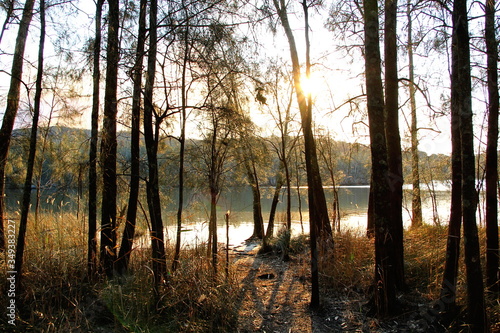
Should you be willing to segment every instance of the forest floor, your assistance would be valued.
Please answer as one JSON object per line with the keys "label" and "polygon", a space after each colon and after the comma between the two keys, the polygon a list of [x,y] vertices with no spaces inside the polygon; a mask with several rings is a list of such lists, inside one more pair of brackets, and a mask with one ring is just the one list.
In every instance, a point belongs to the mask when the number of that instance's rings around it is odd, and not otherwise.
{"label": "forest floor", "polygon": [[[307,235],[299,235],[288,239],[279,234],[272,240],[270,252],[260,253],[260,242],[249,242],[229,247],[230,263],[226,267],[225,248],[221,243],[220,251],[219,276],[214,280],[213,268],[205,246],[184,250],[180,267],[160,289],[160,298],[154,297],[150,269],[150,248],[136,248],[130,268],[132,273],[109,281],[105,279],[90,283],[86,280],[85,243],[74,246],[68,242],[66,251],[43,250],[44,243],[36,239],[31,240],[32,248],[28,254],[23,293],[19,295],[19,310],[15,327],[7,323],[7,315],[0,316],[0,332],[187,332],[191,333],[210,332],[248,333],[253,332],[281,333],[302,332],[373,332],[378,333],[401,332],[470,332],[465,323],[466,286],[464,262],[461,258],[457,287],[457,303],[459,307],[452,321],[444,327],[436,322],[443,305],[432,301],[439,297],[447,228],[431,226],[405,231],[405,268],[407,291],[398,295],[398,315],[381,320],[369,315],[373,280],[373,240],[351,232],[335,233],[335,246],[331,256],[320,256],[325,260],[320,265],[321,306],[317,309],[310,309],[311,285],[309,241]],[[486,300],[491,332],[500,332],[500,301],[490,297]],[[0,289],[6,291],[7,269],[0,271]],[[283,261],[279,251],[289,244],[289,261]],[[8,301],[7,292],[0,294],[0,305],[5,308]],[[484,232],[480,230],[481,240],[484,245]],[[0,268],[7,264],[0,257]]]}
{"label": "forest floor", "polygon": [[383,321],[367,316],[369,299],[363,291],[345,290],[341,293],[325,290],[321,291],[322,304],[318,310],[311,310],[309,306],[310,298],[310,277],[308,265],[304,264],[307,260],[300,255],[294,256],[288,261],[283,261],[280,256],[272,253],[258,254],[259,245],[250,243],[245,247],[236,248],[234,263],[236,276],[239,280],[239,296],[238,323],[237,332],[277,332],[281,333],[298,332],[315,332],[319,333],[334,332],[440,332],[445,331],[429,323],[429,317],[423,315],[428,309],[424,299],[406,299],[400,316]]}

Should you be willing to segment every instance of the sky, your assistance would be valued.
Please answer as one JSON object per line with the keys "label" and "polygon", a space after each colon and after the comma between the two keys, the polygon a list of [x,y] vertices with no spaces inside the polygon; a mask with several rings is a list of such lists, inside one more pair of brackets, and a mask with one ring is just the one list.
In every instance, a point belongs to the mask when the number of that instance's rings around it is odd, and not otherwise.
{"label": "sky", "polygon": [[[347,100],[365,92],[363,77],[364,60],[359,50],[355,51],[350,55],[337,49],[342,43],[335,39],[333,33],[324,28],[328,8],[324,8],[318,13],[313,13],[311,19],[311,54],[315,79],[313,96],[315,100],[314,114],[316,126],[327,130],[338,140],[369,144],[367,120],[363,112],[352,112],[348,104],[344,105]],[[435,117],[434,112],[427,107],[423,98],[417,95],[419,125],[420,149],[429,154],[443,153],[448,155],[451,151],[449,116]],[[429,99],[437,110],[441,109],[442,97],[449,95],[448,82],[448,62],[445,54],[439,56],[429,57],[417,57],[416,62],[416,71],[419,78],[427,83]],[[10,70],[10,57],[7,53],[12,52],[14,37],[17,32],[17,26],[12,26],[0,44],[0,117],[5,109],[5,97],[7,92],[9,79],[7,74]],[[289,57],[289,48],[282,29],[278,24],[276,35],[264,29],[260,30],[261,44],[265,47],[260,57],[272,59],[279,56],[288,61]],[[68,36],[79,48],[93,33],[93,1],[81,0],[76,7],[81,10],[80,15],[68,23],[78,27],[78,35]],[[409,110],[405,89],[401,88],[400,93],[401,112],[400,125],[404,147],[408,145],[407,132],[408,134]],[[297,14],[290,16],[299,50],[304,50],[304,37],[303,18],[297,6]],[[38,28],[38,20],[35,16],[30,32],[30,41],[27,48],[27,59],[35,63]],[[80,119],[72,117],[72,126],[89,127],[90,104],[88,99],[73,104],[76,109],[87,109]],[[263,128],[263,132],[272,130],[272,121],[261,109],[254,107],[251,111],[254,121]],[[49,33],[46,50],[48,61],[57,64],[59,60],[56,56],[51,42],[55,41],[55,33]],[[477,124],[482,124],[484,104],[475,101],[476,120]],[[406,60],[403,55],[400,59],[401,77],[407,77]],[[27,63],[25,72],[26,76],[34,76],[35,66]],[[89,81],[85,81],[80,87],[89,91]],[[74,52],[75,59],[82,59],[82,53]],[[0,13],[0,21],[4,21],[4,14]],[[45,100],[50,100],[50,94],[46,94]],[[25,114],[24,120],[28,121],[29,117]],[[300,54],[302,62],[305,54]],[[243,27],[240,33],[246,33]],[[72,89],[69,83],[66,89]]]}

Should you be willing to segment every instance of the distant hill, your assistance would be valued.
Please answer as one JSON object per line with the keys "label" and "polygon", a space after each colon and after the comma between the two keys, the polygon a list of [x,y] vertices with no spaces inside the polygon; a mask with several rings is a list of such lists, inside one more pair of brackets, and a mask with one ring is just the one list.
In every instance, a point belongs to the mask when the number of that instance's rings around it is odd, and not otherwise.
{"label": "distant hill", "polygon": [[[40,179],[42,186],[51,187],[78,187],[78,182],[86,184],[89,144],[91,132],[87,129],[59,126],[55,126],[48,128],[40,128],[37,153],[38,165],[34,179]],[[368,146],[357,143],[351,143],[339,141],[333,141],[330,154],[334,154],[336,166],[335,176],[337,185],[368,185],[370,181],[370,150]],[[24,182],[25,164],[27,153],[30,128],[13,130],[11,149],[8,162],[6,179],[9,186],[18,187]],[[170,186],[175,186],[178,166],[177,159],[179,142],[171,138],[162,138],[159,150],[160,171],[165,179],[164,183]],[[428,156],[425,152],[420,152],[421,181],[450,179],[449,155],[434,155]],[[117,134],[118,148],[118,169],[119,174],[126,177],[130,164],[130,157],[129,144],[132,134],[128,131],[121,131]],[[278,165],[276,156],[270,155],[272,163],[264,167],[269,171],[263,171],[262,184],[273,185]],[[406,183],[410,182],[411,169],[410,156],[409,152],[403,152],[403,165]],[[330,175],[321,164],[323,181],[325,187],[331,185]],[[186,148],[192,147],[195,151],[200,144],[201,140],[189,140]],[[144,141],[141,146],[144,177],[146,173],[145,159],[146,161]],[[187,178],[191,177],[190,183],[200,182],[200,174],[190,173]],[[246,179],[243,175],[231,177],[235,179]],[[231,172],[242,172],[235,169]]]}

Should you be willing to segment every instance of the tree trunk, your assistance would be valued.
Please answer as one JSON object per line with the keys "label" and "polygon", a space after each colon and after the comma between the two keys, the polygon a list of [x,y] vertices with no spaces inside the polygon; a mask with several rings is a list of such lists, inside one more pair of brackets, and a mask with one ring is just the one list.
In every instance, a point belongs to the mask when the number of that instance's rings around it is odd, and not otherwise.
{"label": "tree trunk", "polygon": [[[284,164],[280,163],[280,168],[277,174],[276,183],[275,187],[269,215],[268,223],[266,232],[264,237],[261,251],[268,252],[272,250],[269,244],[270,240],[274,237],[275,221],[277,207],[279,202],[279,198],[283,184],[284,180],[282,174],[282,169],[283,165]],[[284,250],[285,254],[288,251]],[[291,230],[288,227],[287,230]]]}
{"label": "tree trunk", "polygon": [[451,75],[451,134],[452,146],[451,163],[452,179],[450,216],[447,240],[446,257],[440,300],[444,321],[448,322],[454,318],[454,314],[456,310],[456,291],[460,250],[460,244],[462,217],[462,166],[459,105],[458,107],[459,96],[458,83],[459,85],[458,72],[458,63],[456,59],[457,55],[456,48],[456,35],[452,35],[452,48]]}
{"label": "tree trunk", "polygon": [[[305,156],[309,198],[309,206],[311,225],[315,227],[317,236],[325,243],[329,243],[328,247],[331,247],[333,242],[331,226],[329,220],[327,207],[320,175],[315,142],[312,129],[312,105],[308,105],[308,98],[301,87],[301,75],[299,59],[294,36],[288,20],[288,16],[286,10],[286,5],[284,0],[280,0],[280,3],[276,0],[274,2],[289,44],[292,63],[292,70],[296,95],[301,116],[304,139]],[[308,34],[308,24],[305,32]],[[308,17],[306,12],[305,17]]]}
{"label": "tree trunk", "polygon": [[397,46],[397,0],[385,0],[385,35],[384,42],[385,64],[385,108],[386,124],[385,131],[387,142],[387,147],[389,174],[389,184],[391,203],[390,234],[392,234],[395,251],[391,251],[396,286],[401,290],[405,288],[404,263],[403,228],[402,212],[403,198],[403,185],[402,162],[401,142],[399,126],[398,87]]}
{"label": "tree trunk", "polygon": [[338,191],[333,171],[331,168],[330,172],[330,176],[332,183],[332,191],[333,195],[332,202],[332,218],[334,228],[336,225],[336,231],[339,233],[341,228],[340,209]]}
{"label": "tree trunk", "polygon": [[390,252],[395,251],[394,242],[394,237],[391,233],[391,208],[389,176],[386,137],[385,133],[384,98],[382,85],[380,61],[378,5],[376,0],[364,0],[365,30],[365,48],[367,103],[371,149],[373,200],[373,215],[375,226],[375,292],[374,297],[375,309],[379,317],[383,317],[392,314],[396,311],[396,298],[395,277],[393,257]]}
{"label": "tree trunk", "polygon": [[486,157],[486,231],[487,237],[486,266],[487,284],[488,290],[498,296],[499,290],[498,271],[499,261],[498,211],[497,187],[498,179],[498,137],[499,133],[498,126],[499,95],[498,84],[498,66],[497,62],[498,54],[498,46],[496,41],[495,24],[495,0],[487,0],[485,11],[485,36],[487,55],[488,97],[489,102],[488,107],[488,127]]}
{"label": "tree trunk", "polygon": [[210,212],[209,230],[210,238],[209,245],[211,253],[212,259],[212,266],[214,274],[214,277],[217,276],[218,252],[218,246],[217,223],[217,212],[218,190],[214,187],[210,187],[210,199],[211,197]]}
{"label": "tree trunk", "polygon": [[9,0],[8,2],[8,6],[6,9],[6,15],[5,20],[2,26],[2,29],[0,33],[0,43],[1,43],[5,31],[6,31],[10,21],[12,18],[14,10],[15,1],[13,0]]}
{"label": "tree trunk", "polygon": [[271,239],[274,235],[274,223],[276,214],[277,206],[279,202],[279,198],[283,184],[283,180],[282,171],[283,165],[281,162],[281,166],[279,171],[278,172],[277,179],[270,210],[268,223],[266,232],[265,236],[267,240]]}
{"label": "tree trunk", "polygon": [[147,193],[149,211],[151,222],[151,227],[152,261],[154,280],[154,286],[157,287],[162,280],[166,273],[166,258],[165,254],[163,225],[161,211],[161,203],[159,191],[158,164],[157,156],[160,121],[159,117],[155,117],[155,123],[153,128],[153,115],[155,114],[153,96],[156,68],[157,42],[157,0],[152,0],[150,4],[150,16],[148,64],[147,69],[144,97],[144,135],[146,147],[148,163],[148,170]]}
{"label": "tree trunk", "polygon": [[336,184],[335,176],[336,164],[336,157],[334,153],[333,140],[329,133],[319,141],[319,153],[323,161],[324,166],[328,172],[332,186],[332,210],[331,219],[333,228],[340,232],[340,211],[338,194],[338,190]]}
{"label": "tree trunk", "polygon": [[[182,217],[184,201],[184,172],[186,131],[187,109],[187,94],[186,79],[188,62],[190,51],[189,43],[188,39],[189,35],[189,21],[186,25],[184,37],[184,52],[182,72],[181,83],[181,104],[182,102],[181,111],[181,131],[179,141],[180,145],[179,150],[179,170],[178,174],[179,180],[178,206],[177,215],[177,229],[175,251],[171,269],[174,271],[178,268],[181,245]],[[188,17],[189,13],[186,13],[186,17]]]}
{"label": "tree trunk", "polygon": [[297,153],[297,149],[295,149],[295,156],[296,184],[295,184],[297,195],[298,205],[299,219],[301,227],[301,231],[303,235],[304,233],[303,219],[302,208],[302,197],[300,191],[300,184],[301,180],[300,173],[300,165],[301,163],[299,162],[300,152]]}
{"label": "tree trunk", "polygon": [[16,284],[16,290],[18,294],[21,288],[21,281],[25,243],[25,238],[30,207],[33,174],[35,162],[37,142],[38,123],[40,111],[40,105],[42,90],[43,69],[44,57],[45,33],[46,28],[45,19],[45,0],[40,0],[40,35],[38,59],[38,65],[36,83],[36,87],[32,125],[31,131],[29,152],[26,175],[23,192],[20,221],[15,260]]}
{"label": "tree trunk", "polygon": [[209,230],[208,250],[212,257],[212,266],[214,274],[214,278],[217,274],[217,251],[218,247],[217,242],[218,242],[217,235],[217,212],[216,207],[218,199],[219,189],[218,185],[217,162],[217,149],[216,147],[218,131],[217,125],[215,122],[214,125],[211,141],[211,153],[209,169],[209,175],[210,205]]}
{"label": "tree trunk", "polygon": [[[36,181],[36,193],[35,206],[34,219],[35,223],[38,223],[38,218],[39,214],[41,197],[42,193],[42,175],[43,165],[45,158],[44,158],[48,140],[47,139],[50,131],[52,118],[53,114],[53,108],[51,108],[48,118],[47,125],[46,129],[43,134],[43,138],[39,155],[41,157],[38,161],[37,169],[38,173],[38,177]],[[96,246],[95,249],[94,253],[96,253]],[[98,259],[95,256],[94,260]],[[96,267],[96,262],[93,266]]]}
{"label": "tree trunk", "polygon": [[420,185],[419,158],[418,143],[419,143],[418,136],[418,129],[415,94],[416,92],[415,85],[413,47],[412,28],[411,5],[411,0],[408,0],[407,5],[408,38],[408,46],[407,44],[409,67],[409,91],[410,99],[411,121],[411,126],[410,130],[411,134],[411,155],[412,177],[412,219],[411,226],[416,227],[422,225],[423,221],[422,214],[422,209]]}
{"label": "tree trunk", "polygon": [[258,177],[253,159],[253,156],[244,156],[245,162],[244,162],[247,172],[247,176],[249,180],[251,186],[253,199],[253,214],[254,226],[253,233],[251,238],[264,239],[264,226],[262,213],[260,188],[259,184]]}
{"label": "tree trunk", "polygon": [[143,63],[146,34],[146,12],[147,0],[141,0],[140,4],[139,23],[137,45],[133,76],[133,90],[132,109],[131,132],[131,169],[129,189],[130,189],[126,219],[126,222],[122,238],[119,255],[116,263],[117,271],[122,274],[127,271],[135,233],[137,210],[139,194],[140,172],[140,122],[141,104]]}
{"label": "tree trunk", "polygon": [[103,176],[103,180],[102,201],[100,262],[104,271],[108,277],[113,277],[114,263],[116,256],[116,218],[117,212],[116,208],[117,190],[116,159],[117,147],[116,128],[117,106],[117,88],[119,53],[119,0],[109,0],[108,22],[107,65],[103,126],[101,146],[101,161]]}
{"label": "tree trunk", "polygon": [[25,47],[29,28],[33,14],[34,0],[27,0],[25,3],[16,41],[12,65],[11,74],[10,86],[7,97],[7,103],[0,132],[0,252],[5,249],[4,223],[5,218],[5,169],[7,162],[12,132],[19,105],[20,95],[20,89],[22,78]]}
{"label": "tree trunk", "polygon": [[453,10],[453,31],[456,36],[456,43],[458,78],[459,82],[456,88],[460,89],[458,106],[459,107],[462,162],[462,214],[464,229],[464,246],[467,282],[467,302],[468,322],[472,331],[477,332],[487,331],[487,324],[484,297],[483,279],[482,275],[478,234],[476,219],[476,212],[478,196],[475,186],[475,160],[474,149],[473,116],[471,101],[470,51],[466,0],[454,1]]}
{"label": "tree trunk", "polygon": [[288,164],[288,160],[286,156],[285,157],[284,161],[285,177],[287,189],[287,193],[286,214],[286,225],[288,230],[291,230],[291,189],[291,177]]}
{"label": "tree trunk", "polygon": [[93,99],[91,119],[91,133],[89,155],[89,176],[88,211],[89,217],[88,226],[88,276],[92,279],[96,272],[97,264],[97,241],[96,237],[97,227],[97,160],[98,130],[100,97],[100,62],[101,40],[101,29],[102,7],[105,0],[99,0],[96,4],[96,8],[95,37],[93,53]]}
{"label": "tree trunk", "polygon": [[[333,239],[331,227],[328,215],[328,211],[321,180],[319,169],[315,142],[312,129],[312,106],[310,95],[308,99],[301,86],[301,73],[297,50],[294,36],[288,20],[286,5],[285,0],[274,0],[275,7],[286,35],[289,44],[290,54],[292,62],[292,71],[297,100],[301,116],[302,130],[304,137],[304,142],[308,188],[310,224],[311,260],[312,287],[311,298],[311,306],[316,308],[319,304],[318,255],[316,245],[317,239],[319,240],[321,253],[333,247]],[[309,63],[309,30],[307,9],[308,9],[306,1],[302,2],[306,23],[305,29],[306,37],[306,58]],[[310,71],[310,64],[306,63],[307,71]]]}

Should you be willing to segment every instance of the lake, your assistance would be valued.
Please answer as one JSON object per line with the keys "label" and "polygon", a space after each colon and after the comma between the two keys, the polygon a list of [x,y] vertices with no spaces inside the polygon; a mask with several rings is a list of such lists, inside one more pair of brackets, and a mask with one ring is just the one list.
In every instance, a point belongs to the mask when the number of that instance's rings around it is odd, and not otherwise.
{"label": "lake", "polygon": [[[223,191],[219,200],[217,208],[219,229],[218,233],[220,241],[225,241],[226,233],[224,214],[230,210],[230,242],[235,245],[241,243],[251,235],[253,230],[252,193],[250,187],[233,187]],[[183,230],[182,237],[184,246],[205,242],[208,236],[209,198],[208,193],[187,189],[185,193],[185,203]],[[342,186],[338,188],[341,217],[341,229],[350,229],[357,232],[364,233],[366,226],[369,191],[369,186]],[[44,193],[41,199],[41,209],[49,214],[74,213],[79,209],[81,217],[86,215],[86,199],[77,200],[77,193],[74,189],[69,191],[48,192]],[[429,191],[422,189],[422,204],[424,220],[428,223],[439,223],[446,224],[448,219],[450,206],[450,194],[448,186],[439,186],[435,192],[434,198],[429,195]],[[294,233],[308,232],[307,187],[300,187],[300,204],[297,188],[292,189],[292,228]],[[171,242],[175,241],[177,203],[177,189],[164,190],[163,199],[165,206],[163,213],[167,237]],[[264,222],[268,219],[274,188],[264,186],[261,191]],[[7,190],[6,203],[8,211],[12,212],[19,209],[21,190]],[[286,206],[286,190],[282,189],[276,217],[276,231],[285,220]],[[411,222],[411,193],[405,189],[405,201],[403,209],[403,217],[405,226],[409,226]],[[333,199],[333,188],[324,188],[327,201],[331,207]],[[119,201],[118,207],[125,207],[126,197]],[[302,205],[302,224],[300,220],[299,205]],[[143,219],[144,215],[139,211],[138,219]],[[33,190],[32,201],[34,207],[34,199],[35,193]],[[142,200],[143,206],[146,207],[146,201]]]}

